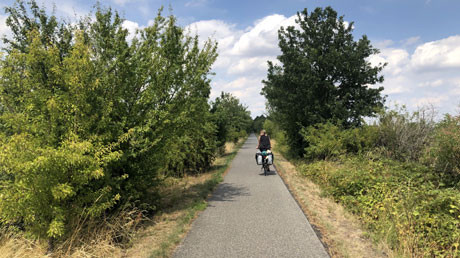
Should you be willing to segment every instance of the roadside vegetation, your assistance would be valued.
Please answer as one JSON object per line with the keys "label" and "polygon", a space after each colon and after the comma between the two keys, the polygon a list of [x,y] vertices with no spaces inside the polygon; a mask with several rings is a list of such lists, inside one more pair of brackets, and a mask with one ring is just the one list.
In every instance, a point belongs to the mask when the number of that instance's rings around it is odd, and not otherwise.
{"label": "roadside vegetation", "polygon": [[83,246],[105,242],[107,247],[130,247],[131,238],[140,222],[162,212],[164,208],[164,187],[173,179],[179,180],[208,173],[218,156],[225,154],[225,142],[235,142],[246,137],[252,126],[249,110],[230,94],[225,93],[210,103],[210,69],[217,56],[217,44],[210,39],[200,46],[198,36],[189,35],[177,24],[175,16],[163,17],[161,8],[152,25],[142,29],[131,36],[123,26],[123,19],[117,12],[97,5],[91,14],[74,22],[57,18],[33,1],[18,1],[5,9],[8,16],[6,22],[12,32],[12,37],[4,39],[4,47],[0,61],[0,244],[16,242],[39,247],[50,255],[69,254]]}
{"label": "roadside vegetation", "polygon": [[[392,110],[380,115],[378,124],[364,125],[360,128],[343,129],[331,124],[321,124],[310,127],[303,134],[310,144],[305,150],[304,158],[290,158],[296,165],[298,172],[320,186],[324,195],[332,198],[358,217],[363,224],[370,237],[377,245],[382,244],[392,250],[394,255],[401,255],[405,257],[459,257],[460,231],[460,173],[459,168],[460,116],[448,116],[437,123],[422,117],[421,112],[411,113]],[[288,156],[289,146],[283,140],[283,132],[275,131],[273,135],[282,141],[278,148]],[[431,130],[418,131],[417,137],[407,137],[408,133],[414,135],[415,128],[425,128],[429,123]],[[422,138],[427,139],[420,148],[419,143]],[[401,143],[395,145],[396,137]]]}
{"label": "roadside vegetation", "polygon": [[191,223],[206,206],[206,199],[218,183],[222,180],[232,161],[245,139],[240,139],[239,143],[226,143],[225,148],[225,154],[217,157],[209,171],[194,175],[186,175],[182,177],[167,177],[159,188],[160,199],[157,211],[154,215],[148,216],[140,211],[132,208],[117,212],[102,220],[95,221],[91,225],[87,225],[85,230],[75,231],[73,237],[67,241],[75,241],[79,243],[72,245],[61,244],[56,246],[52,253],[46,254],[46,245],[40,242],[13,232],[3,234],[0,243],[0,257],[31,257],[155,257],[171,257],[172,253],[190,228]]}
{"label": "roadside vegetation", "polygon": [[[278,151],[295,163],[299,174],[305,178],[305,185],[310,179],[321,187],[322,194],[332,198],[358,217],[370,238],[377,244],[386,246],[389,250],[386,255],[408,257],[460,257],[460,115],[446,115],[440,120],[436,120],[434,109],[424,108],[410,113],[404,106],[390,109],[384,107],[385,97],[380,95],[383,88],[373,84],[383,83],[384,78],[379,75],[385,64],[373,67],[367,60],[369,56],[378,52],[364,36],[355,42],[352,35],[353,23],[347,24],[331,7],[298,13],[298,27],[281,28],[279,32],[279,43],[282,53],[278,58],[280,64],[269,63],[268,75],[261,93],[268,99],[269,115],[263,126],[277,142]],[[373,123],[366,123],[365,118],[373,117]],[[336,256],[345,256],[339,252]]]}

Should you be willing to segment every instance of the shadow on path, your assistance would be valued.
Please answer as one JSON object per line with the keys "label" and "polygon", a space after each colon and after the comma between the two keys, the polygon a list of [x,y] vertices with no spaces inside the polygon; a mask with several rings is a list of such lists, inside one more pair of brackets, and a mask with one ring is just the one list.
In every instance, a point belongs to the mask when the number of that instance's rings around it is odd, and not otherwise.
{"label": "shadow on path", "polygon": [[[267,174],[267,176],[269,176],[276,175],[276,171],[274,170],[270,170]],[[261,176],[265,176],[263,170],[260,170],[262,171],[258,174]]]}
{"label": "shadow on path", "polygon": [[242,196],[249,196],[249,189],[246,187],[239,187],[232,185],[234,184],[227,183],[223,183],[218,186],[218,187],[211,197],[210,197],[209,201],[220,201],[224,202],[229,201],[234,201],[235,197]]}

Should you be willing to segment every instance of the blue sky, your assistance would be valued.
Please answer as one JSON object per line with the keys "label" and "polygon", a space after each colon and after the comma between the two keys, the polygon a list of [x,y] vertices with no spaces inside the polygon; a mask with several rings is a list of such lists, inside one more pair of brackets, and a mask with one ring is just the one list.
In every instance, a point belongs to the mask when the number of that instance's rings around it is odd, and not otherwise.
{"label": "blue sky", "polygon": [[[383,73],[385,77],[384,87],[388,105],[395,103],[407,105],[411,111],[428,104],[435,107],[441,113],[458,113],[460,100],[460,1],[456,0],[314,0],[257,1],[191,0],[159,1],[136,0],[99,0],[103,6],[109,6],[121,12],[126,19],[125,27],[134,32],[136,28],[145,27],[154,18],[159,7],[165,6],[164,14],[169,14],[169,5],[173,9],[172,13],[178,18],[180,24],[205,39],[211,37],[219,42],[219,56],[214,68],[215,75],[212,84],[212,97],[217,96],[221,90],[230,92],[239,97],[243,103],[247,105],[253,116],[262,114],[265,109],[265,100],[259,93],[266,74],[266,60],[275,60],[279,52],[277,46],[277,31],[280,26],[294,25],[295,13],[307,7],[310,11],[316,7],[331,6],[348,21],[354,21],[354,34],[356,40],[365,33],[375,46],[380,49],[381,53],[368,59],[372,63],[387,62],[388,64]],[[69,0],[53,1],[37,1],[50,8],[55,2],[58,16],[66,17],[87,14],[96,1]],[[0,16],[0,33],[9,35],[4,23],[5,17],[3,11]],[[14,0],[0,0],[0,6],[11,5]]]}

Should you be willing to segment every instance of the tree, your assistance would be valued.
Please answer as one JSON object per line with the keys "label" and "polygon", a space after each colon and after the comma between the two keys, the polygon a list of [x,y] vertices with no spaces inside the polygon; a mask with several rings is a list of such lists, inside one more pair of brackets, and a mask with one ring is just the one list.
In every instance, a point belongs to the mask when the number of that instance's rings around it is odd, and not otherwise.
{"label": "tree", "polygon": [[152,25],[144,29],[131,41],[127,40],[128,32],[122,25],[124,19],[110,9],[96,8],[95,16],[80,20],[75,26],[56,20],[32,0],[26,4],[22,1],[7,9],[9,25],[12,29],[13,37],[6,40],[5,54],[0,61],[0,225],[21,225],[27,233],[40,238],[61,239],[68,236],[80,216],[95,219],[122,204],[131,203],[153,211],[158,200],[155,190],[163,176],[186,171],[201,170],[209,166],[215,154],[215,127],[209,109],[210,82],[208,75],[217,56],[215,43],[209,40],[200,48],[198,37],[189,36],[177,23],[174,16],[163,17],[160,10]]}
{"label": "tree", "polygon": [[377,110],[383,107],[384,99],[380,94],[384,87],[370,88],[374,84],[383,82],[383,76],[378,75],[385,65],[372,66],[366,58],[379,52],[373,47],[365,35],[356,42],[352,36],[353,22],[347,25],[344,21],[343,16],[338,17],[337,12],[330,7],[316,9],[310,13],[305,9],[297,15],[297,27],[291,26],[280,29],[278,33],[280,49],[282,53],[278,58],[280,65],[268,62],[268,75],[261,93],[267,100],[268,107],[286,132],[291,146],[297,154],[301,154],[308,143],[304,143],[299,132],[302,128],[331,120],[335,123],[340,123],[346,127],[360,126],[363,116],[374,116]]}
{"label": "tree", "polygon": [[253,132],[258,133],[263,129],[264,129],[263,127],[264,123],[267,118],[263,115],[259,116],[257,116],[253,121]]}
{"label": "tree", "polygon": [[229,93],[222,92],[220,96],[216,98],[214,102],[211,103],[211,112],[214,116],[215,122],[217,126],[217,131],[218,145],[223,146],[226,141],[235,141],[242,136],[245,135],[251,131],[252,121],[250,113],[247,109],[247,107],[240,103],[238,98]]}

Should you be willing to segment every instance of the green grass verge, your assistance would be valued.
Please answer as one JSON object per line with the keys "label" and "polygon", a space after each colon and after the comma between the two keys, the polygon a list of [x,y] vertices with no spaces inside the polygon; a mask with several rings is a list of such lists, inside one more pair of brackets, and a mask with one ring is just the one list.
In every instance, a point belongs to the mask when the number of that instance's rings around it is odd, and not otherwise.
{"label": "green grass verge", "polygon": [[228,168],[238,151],[247,139],[246,139],[238,143],[235,147],[233,151],[225,156],[225,160],[222,165],[210,169],[211,173],[213,173],[211,179],[207,180],[205,183],[200,185],[199,193],[194,201],[189,206],[185,208],[185,214],[179,217],[176,227],[168,237],[167,241],[163,242],[158,250],[154,251],[150,256],[150,258],[165,257],[170,257],[172,248],[182,241],[181,235],[187,230],[187,228],[200,211],[206,210],[207,204],[206,199],[219,183],[223,181],[223,175]]}

